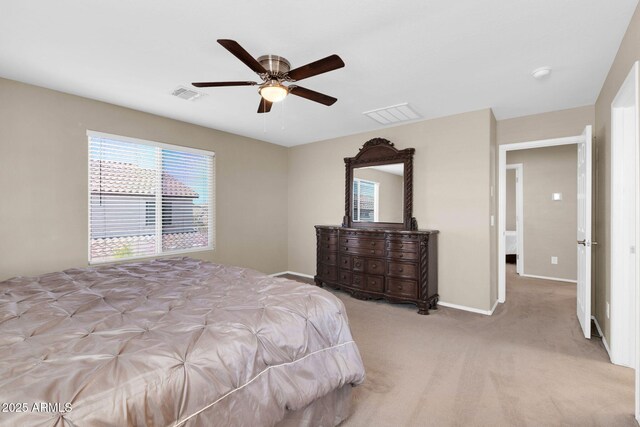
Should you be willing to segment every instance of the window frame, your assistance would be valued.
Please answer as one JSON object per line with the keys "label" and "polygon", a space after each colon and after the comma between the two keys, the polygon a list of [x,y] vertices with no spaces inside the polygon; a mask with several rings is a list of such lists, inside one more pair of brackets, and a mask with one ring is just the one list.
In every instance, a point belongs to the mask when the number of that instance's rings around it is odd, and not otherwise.
{"label": "window frame", "polygon": [[[215,152],[196,148],[119,135],[90,130],[87,130],[87,158],[86,162],[87,168],[87,227],[88,231],[87,240],[87,255],[88,265],[93,265],[128,262],[132,260],[151,259],[182,254],[207,251],[214,251],[216,247],[215,241],[216,217],[215,213],[216,207],[215,192],[216,180],[215,182],[216,159]],[[193,154],[211,156],[211,170],[209,194],[208,246],[166,251],[162,251],[162,241],[156,242],[156,247],[160,249],[155,255],[149,255],[133,256],[116,260],[92,260],[91,255],[91,187],[90,183],[91,177],[91,138],[104,138],[128,143],[146,145],[164,150],[177,151]],[[162,207],[161,195],[156,200],[156,212],[155,225],[160,224],[160,233],[162,236],[162,208],[157,209],[159,199]],[[145,222],[146,220],[146,209],[145,211]]]}

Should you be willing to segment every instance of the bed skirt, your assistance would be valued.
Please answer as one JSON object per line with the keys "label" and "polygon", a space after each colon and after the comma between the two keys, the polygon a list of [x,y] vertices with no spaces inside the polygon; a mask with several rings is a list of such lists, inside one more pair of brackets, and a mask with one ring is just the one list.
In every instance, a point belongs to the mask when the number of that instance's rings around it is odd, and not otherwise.
{"label": "bed skirt", "polygon": [[284,419],[276,425],[278,427],[303,427],[326,426],[336,426],[342,423],[350,414],[352,391],[353,385],[347,384],[312,402],[304,408],[291,412],[287,412]]}

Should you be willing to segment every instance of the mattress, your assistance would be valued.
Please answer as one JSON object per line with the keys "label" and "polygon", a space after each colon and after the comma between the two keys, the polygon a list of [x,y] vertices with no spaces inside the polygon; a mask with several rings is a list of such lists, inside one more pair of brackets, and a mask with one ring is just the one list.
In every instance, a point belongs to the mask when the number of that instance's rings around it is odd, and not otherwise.
{"label": "mattress", "polygon": [[316,287],[285,279],[273,278],[252,270],[182,258],[68,270],[32,278],[20,277],[0,283],[0,404],[0,425],[75,426],[268,426],[277,424],[289,413],[302,410],[318,399],[346,386],[363,383],[365,372],[358,349],[352,338],[344,306],[334,295]]}

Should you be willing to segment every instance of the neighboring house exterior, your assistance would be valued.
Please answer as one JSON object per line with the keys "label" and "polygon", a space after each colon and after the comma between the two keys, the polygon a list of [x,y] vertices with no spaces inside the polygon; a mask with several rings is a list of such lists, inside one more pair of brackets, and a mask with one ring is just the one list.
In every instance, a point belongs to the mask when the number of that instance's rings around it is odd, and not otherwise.
{"label": "neighboring house exterior", "polygon": [[[155,204],[156,172],[151,169],[146,169],[130,163],[100,160],[91,160],[91,246],[92,258],[118,258],[119,253],[124,254],[129,251],[145,253],[156,245],[156,227]],[[200,194],[170,174],[162,173],[162,244],[164,250],[176,250],[207,246],[208,236],[206,232],[199,231],[206,223],[208,216],[203,207],[193,204]],[[124,229],[122,223],[127,224]]]}

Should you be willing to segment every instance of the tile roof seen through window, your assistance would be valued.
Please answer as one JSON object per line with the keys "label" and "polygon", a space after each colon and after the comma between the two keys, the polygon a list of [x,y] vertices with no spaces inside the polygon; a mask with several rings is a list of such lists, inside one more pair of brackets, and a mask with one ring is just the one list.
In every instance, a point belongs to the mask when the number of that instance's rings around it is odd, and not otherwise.
{"label": "tile roof seen through window", "polygon": [[[120,194],[143,195],[151,195],[155,194],[155,187],[156,171],[152,169],[146,169],[130,163],[100,160],[91,160],[90,164],[91,188],[91,194]],[[176,178],[167,172],[162,172],[162,195],[167,196],[194,198],[198,198],[199,194]]]}

